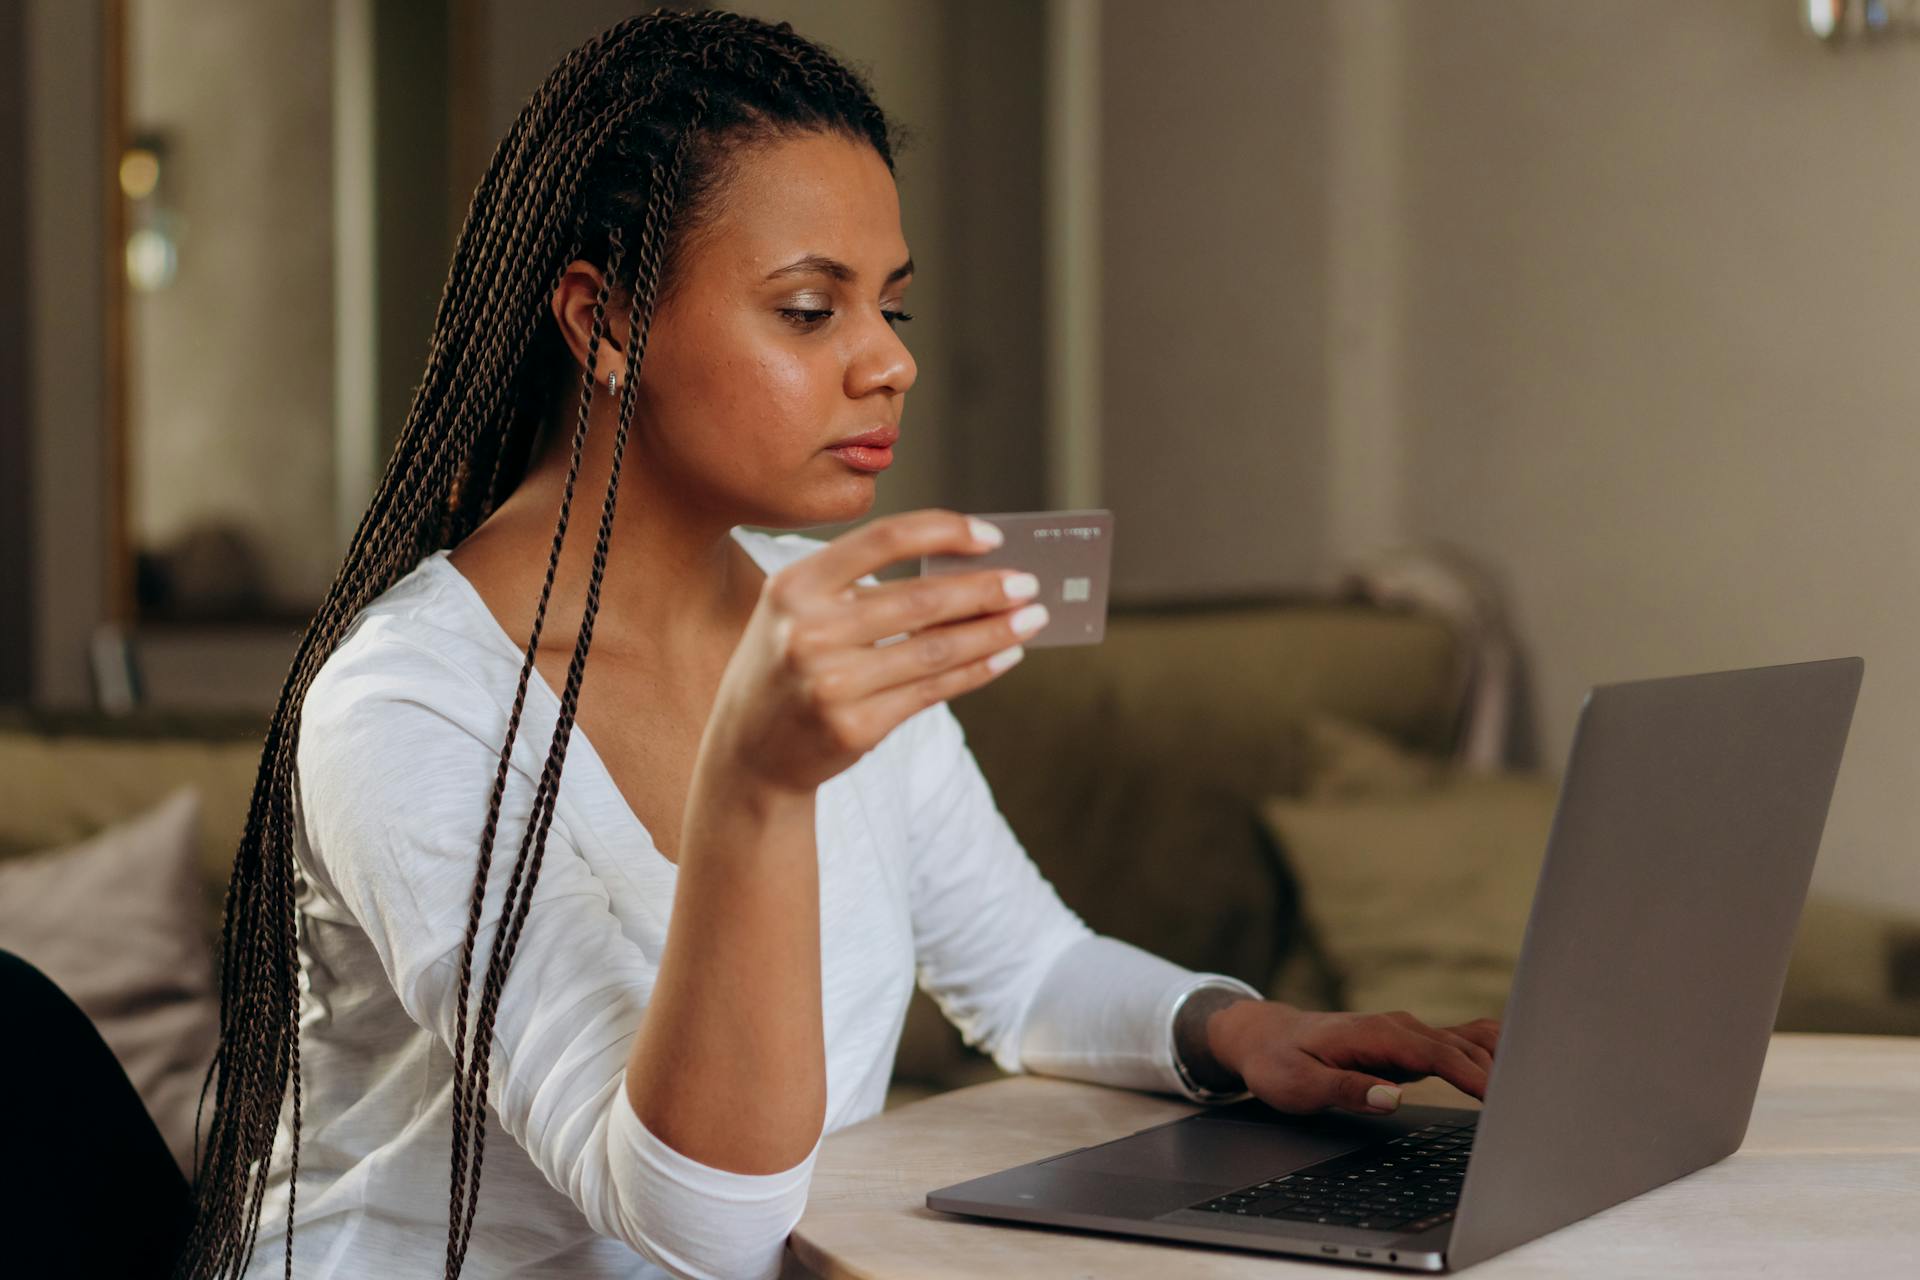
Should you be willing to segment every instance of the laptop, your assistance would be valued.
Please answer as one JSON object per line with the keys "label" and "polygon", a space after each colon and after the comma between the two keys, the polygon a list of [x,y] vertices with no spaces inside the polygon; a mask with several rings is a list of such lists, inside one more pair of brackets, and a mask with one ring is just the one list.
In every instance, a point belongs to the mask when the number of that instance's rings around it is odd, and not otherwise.
{"label": "laptop", "polygon": [[929,1192],[927,1206],[947,1213],[1424,1271],[1464,1268],[1721,1160],[1742,1145],[1865,665],[1858,657],[1595,687],[1582,706],[1482,1108],[1403,1106],[1391,1116],[1286,1116],[1254,1100],[1220,1106],[1122,1138]]}

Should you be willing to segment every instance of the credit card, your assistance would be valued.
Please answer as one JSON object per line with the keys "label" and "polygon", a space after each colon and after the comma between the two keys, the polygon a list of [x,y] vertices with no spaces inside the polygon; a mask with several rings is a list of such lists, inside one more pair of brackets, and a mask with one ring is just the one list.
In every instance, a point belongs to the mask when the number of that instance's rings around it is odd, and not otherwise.
{"label": "credit card", "polygon": [[1113,514],[1106,509],[977,514],[1002,530],[1006,538],[1001,546],[978,554],[935,555],[922,557],[922,576],[998,568],[1024,570],[1039,578],[1040,590],[1034,601],[1047,605],[1050,621],[1038,632],[1021,643],[1030,648],[1097,643],[1103,639],[1107,615],[1113,529]]}

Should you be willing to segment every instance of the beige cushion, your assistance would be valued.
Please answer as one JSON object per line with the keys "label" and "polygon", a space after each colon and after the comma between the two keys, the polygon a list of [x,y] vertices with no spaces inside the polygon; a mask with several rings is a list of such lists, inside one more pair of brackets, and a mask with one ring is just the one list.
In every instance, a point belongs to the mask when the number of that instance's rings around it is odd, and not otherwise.
{"label": "beige cushion", "polygon": [[15,952],[44,972],[88,1015],[122,1064],[183,1170],[191,1161],[194,1114],[202,1081],[219,1039],[212,953],[202,928],[197,795],[183,788],[140,816],[78,844],[0,863],[0,947]]}
{"label": "beige cushion", "polygon": [[74,843],[149,809],[178,788],[189,787],[200,797],[202,923],[209,937],[217,935],[221,901],[243,830],[262,748],[259,739],[232,738],[202,741],[160,737],[110,737],[87,733],[45,733],[27,729],[0,728],[0,857]]}
{"label": "beige cushion", "polygon": [[1542,776],[1453,777],[1425,789],[1320,800],[1272,799],[1262,807],[1264,818],[1300,881],[1302,907],[1337,978],[1344,1007],[1372,1011],[1406,1010],[1438,1026],[1502,1013],[1556,803],[1557,784]]}

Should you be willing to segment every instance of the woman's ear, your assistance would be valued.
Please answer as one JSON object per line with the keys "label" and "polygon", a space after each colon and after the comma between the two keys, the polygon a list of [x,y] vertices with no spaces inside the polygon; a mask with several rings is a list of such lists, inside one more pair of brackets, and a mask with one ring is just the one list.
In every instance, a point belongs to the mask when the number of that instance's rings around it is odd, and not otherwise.
{"label": "woman's ear", "polygon": [[[568,265],[552,295],[551,309],[562,335],[578,366],[584,370],[592,329],[594,304],[604,281],[604,275],[598,267],[583,259],[577,259]],[[605,312],[605,327],[595,369],[597,381],[604,383],[608,372],[616,373],[623,384],[628,379],[624,353],[626,342],[626,309],[610,301]]]}

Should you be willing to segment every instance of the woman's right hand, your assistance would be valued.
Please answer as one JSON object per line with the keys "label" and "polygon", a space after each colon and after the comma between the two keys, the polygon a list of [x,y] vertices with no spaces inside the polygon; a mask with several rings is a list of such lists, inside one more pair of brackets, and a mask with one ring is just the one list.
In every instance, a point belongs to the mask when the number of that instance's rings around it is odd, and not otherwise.
{"label": "woman's right hand", "polygon": [[1308,1115],[1334,1106],[1363,1114],[1384,1114],[1399,1107],[1401,1084],[1435,1074],[1474,1098],[1484,1098],[1501,1030],[1499,1021],[1485,1018],[1455,1026],[1435,1028],[1403,1011],[1371,1014],[1305,1011],[1281,1002],[1248,998],[1212,1012],[1205,1026],[1207,1049],[1216,1062],[1240,1078],[1255,1096],[1280,1111]]}
{"label": "woman's right hand", "polygon": [[[979,553],[998,545],[998,529],[950,510],[932,509],[878,518],[769,576],[741,640],[726,667],[700,746],[700,768],[715,768],[784,794],[807,794],[860,759],[898,725],[924,708],[987,684],[1021,658],[1021,645],[1045,620],[1023,633],[1013,625],[1032,595],[1009,596],[1006,583],[1017,571],[997,569],[899,579],[868,587],[857,580],[893,563],[922,555]],[[904,633],[906,639],[876,648],[875,641]]]}

